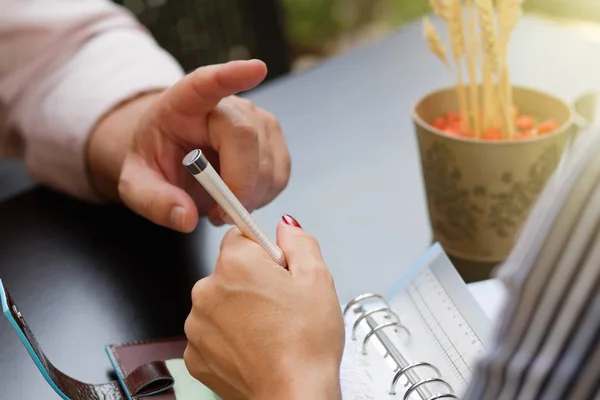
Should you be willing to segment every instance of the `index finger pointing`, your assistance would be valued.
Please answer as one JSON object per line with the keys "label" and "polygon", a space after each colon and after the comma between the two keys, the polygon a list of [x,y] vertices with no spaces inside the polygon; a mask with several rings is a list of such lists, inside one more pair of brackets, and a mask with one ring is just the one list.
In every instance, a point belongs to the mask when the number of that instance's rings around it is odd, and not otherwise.
{"label": "index finger pointing", "polygon": [[175,112],[188,116],[194,116],[205,115],[215,108],[221,99],[234,94],[251,89],[263,81],[267,73],[266,65],[261,60],[249,60],[247,61],[233,61],[223,64],[210,65],[201,67],[190,73],[166,92],[164,100],[166,105]]}

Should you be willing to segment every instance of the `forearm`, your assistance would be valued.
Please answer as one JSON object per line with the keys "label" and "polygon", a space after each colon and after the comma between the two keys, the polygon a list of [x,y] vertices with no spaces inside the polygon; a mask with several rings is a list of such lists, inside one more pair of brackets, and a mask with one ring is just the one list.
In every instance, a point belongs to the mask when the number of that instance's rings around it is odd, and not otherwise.
{"label": "forearm", "polygon": [[[99,121],[104,115],[106,126],[113,126],[110,146],[115,150],[117,143],[122,151],[126,148],[129,123],[135,123],[135,117],[128,121],[122,118],[119,126],[111,123],[113,117],[125,113],[117,105],[150,91],[164,89],[174,84],[184,75],[174,58],[161,49],[129,12],[107,0],[86,0],[75,2],[65,0],[23,1],[8,2],[0,14],[0,54],[14,54],[0,64],[0,102],[7,110],[6,126],[0,126],[0,135],[11,133],[17,138],[13,142],[19,145],[16,153],[23,157],[30,177],[37,182],[78,198],[96,202],[99,198],[91,182],[87,153],[90,136],[105,137]],[[110,168],[107,180],[121,164],[117,162],[107,162]],[[98,183],[98,189],[103,193],[109,191],[106,183]],[[118,159],[117,154],[111,154],[111,160]]]}
{"label": "forearm", "polygon": [[92,185],[104,201],[119,202],[118,183],[124,159],[130,146],[133,135],[140,119],[152,103],[159,95],[161,91],[154,91],[136,97],[119,105],[109,112],[98,123],[91,134],[86,149],[87,168]]}

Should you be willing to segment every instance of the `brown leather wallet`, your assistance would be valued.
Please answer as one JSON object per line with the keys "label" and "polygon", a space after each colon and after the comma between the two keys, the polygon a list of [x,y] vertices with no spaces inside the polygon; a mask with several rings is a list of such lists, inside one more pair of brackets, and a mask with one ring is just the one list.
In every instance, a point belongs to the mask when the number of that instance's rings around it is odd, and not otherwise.
{"label": "brown leather wallet", "polygon": [[17,333],[35,363],[46,380],[61,398],[68,400],[136,400],[148,397],[154,400],[176,400],[173,388],[175,382],[165,362],[166,360],[182,358],[187,343],[185,338],[179,338],[121,344],[107,346],[106,350],[119,380],[101,384],[90,384],[82,382],[68,376],[55,367],[46,357],[28,326],[26,322],[0,280],[0,297],[3,313]]}

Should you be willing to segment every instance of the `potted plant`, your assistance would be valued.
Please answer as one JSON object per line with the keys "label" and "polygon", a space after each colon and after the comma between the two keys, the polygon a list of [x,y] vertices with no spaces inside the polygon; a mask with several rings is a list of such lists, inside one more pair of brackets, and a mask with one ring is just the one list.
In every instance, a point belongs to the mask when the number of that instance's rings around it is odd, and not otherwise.
{"label": "potted plant", "polygon": [[427,16],[423,21],[424,37],[431,51],[452,72],[455,79],[454,85],[426,95],[415,105],[412,116],[415,124],[433,236],[451,256],[468,261],[497,263],[503,261],[511,250],[520,227],[537,197],[556,168],[571,136],[575,132],[574,113],[569,104],[539,89],[512,86],[507,59],[509,40],[521,14],[522,0],[469,0],[430,0],[433,10],[447,29],[449,47],[444,44],[434,25]]}

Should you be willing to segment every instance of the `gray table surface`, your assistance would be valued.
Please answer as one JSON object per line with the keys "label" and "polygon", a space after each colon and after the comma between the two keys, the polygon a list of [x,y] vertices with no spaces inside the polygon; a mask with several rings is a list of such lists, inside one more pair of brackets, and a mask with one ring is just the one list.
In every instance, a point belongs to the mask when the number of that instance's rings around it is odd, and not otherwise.
{"label": "gray table surface", "polygon": [[[320,240],[325,258],[335,278],[341,302],[364,292],[384,292],[432,243],[416,142],[410,115],[412,105],[428,92],[453,83],[452,77],[429,52],[421,36],[421,23],[416,22],[381,40],[329,60],[309,70],[265,86],[250,96],[256,104],[269,110],[278,117],[286,134],[292,158],[292,177],[288,188],[272,203],[254,214],[259,224],[273,237],[281,214],[290,213],[310,232]],[[535,16],[522,20],[515,32],[510,49],[510,61],[514,83],[542,89],[570,101],[592,88],[600,88],[600,44],[584,38],[571,30]],[[200,244],[205,263],[213,266],[225,228],[207,228],[207,240]]]}

